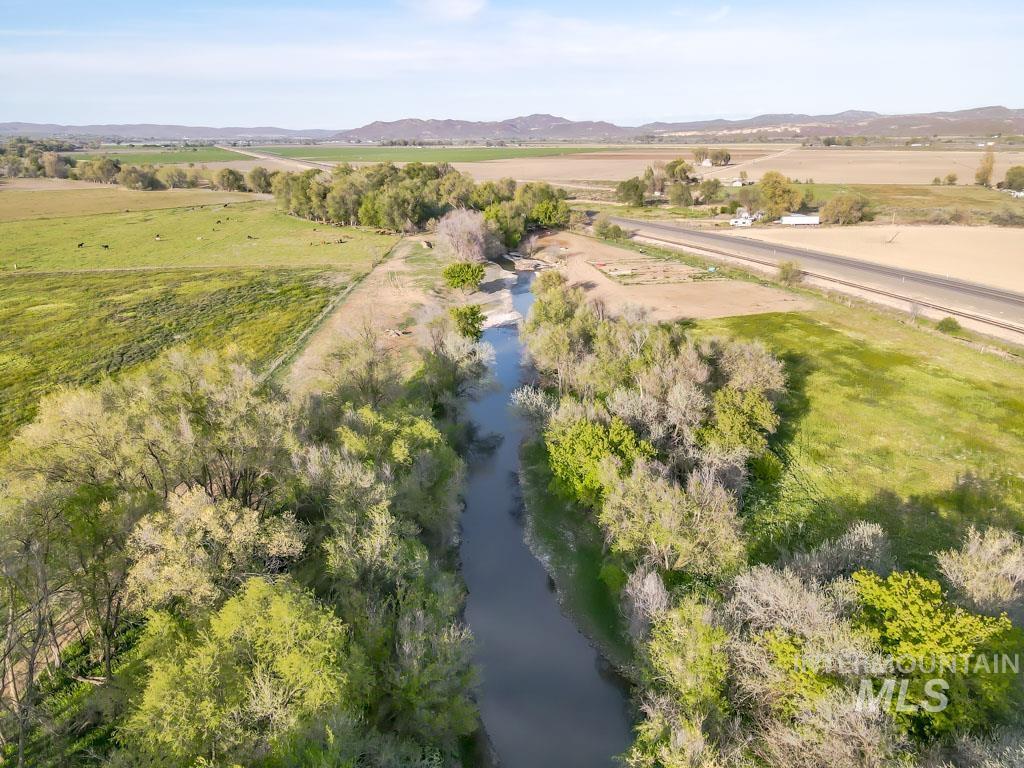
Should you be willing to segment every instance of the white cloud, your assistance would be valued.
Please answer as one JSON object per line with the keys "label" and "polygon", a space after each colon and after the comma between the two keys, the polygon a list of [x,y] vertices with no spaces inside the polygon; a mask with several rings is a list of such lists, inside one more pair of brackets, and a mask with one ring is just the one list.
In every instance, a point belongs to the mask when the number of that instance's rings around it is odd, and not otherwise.
{"label": "white cloud", "polygon": [[437,17],[449,21],[464,21],[472,18],[479,14],[486,6],[488,0],[406,0],[405,4],[425,15]]}

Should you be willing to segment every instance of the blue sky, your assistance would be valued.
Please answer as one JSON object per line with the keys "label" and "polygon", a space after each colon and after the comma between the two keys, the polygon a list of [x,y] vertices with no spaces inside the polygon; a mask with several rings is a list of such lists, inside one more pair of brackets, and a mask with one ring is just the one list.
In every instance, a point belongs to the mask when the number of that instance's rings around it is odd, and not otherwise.
{"label": "blue sky", "polygon": [[160,122],[185,124],[340,128],[405,117],[446,117],[485,120],[538,112],[636,125],[647,121],[749,116],[766,112],[828,113],[852,108],[892,112],[932,111],[995,104],[1024,108],[1024,4],[1016,0],[965,2],[764,2],[760,0],[615,2],[507,2],[503,0],[379,0],[375,3],[323,2],[203,2],[147,3],[2,0],[0,18],[0,121],[80,123]]}

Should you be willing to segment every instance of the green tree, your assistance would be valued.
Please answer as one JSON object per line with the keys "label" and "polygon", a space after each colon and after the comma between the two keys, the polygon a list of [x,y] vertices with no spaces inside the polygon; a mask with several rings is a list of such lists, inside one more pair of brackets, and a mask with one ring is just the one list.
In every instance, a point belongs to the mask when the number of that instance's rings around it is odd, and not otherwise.
{"label": "green tree", "polygon": [[517,247],[525,233],[526,227],[526,216],[514,201],[502,201],[488,206],[484,211],[484,219],[491,225],[506,248],[513,248]]}
{"label": "green tree", "polygon": [[842,193],[829,200],[820,210],[820,222],[829,224],[850,225],[858,223],[863,219],[866,206],[866,201],[858,195],[850,193]]}
{"label": "green tree", "polygon": [[249,171],[246,179],[249,189],[254,192],[261,193],[270,193],[272,184],[271,175],[267,169],[261,166],[256,166]]}
{"label": "green tree", "polygon": [[472,304],[458,307],[452,307],[449,311],[458,332],[465,337],[478,341],[482,335],[485,316],[479,304]]}
{"label": "green tree", "polygon": [[153,758],[175,766],[191,766],[202,759],[218,764],[248,764],[272,758],[284,739],[301,728],[341,712],[355,718],[362,710],[368,681],[363,656],[350,642],[348,628],[328,609],[286,579],[274,583],[254,577],[210,619],[208,630],[191,634],[165,615],[156,614],[150,621],[144,644],[152,668],[144,690],[122,731],[126,743]]}
{"label": "green tree", "polygon": [[158,172],[158,177],[167,188],[183,188],[188,186],[188,178],[186,172],[178,166],[168,165],[162,167]]}
{"label": "green tree", "polygon": [[457,262],[447,266],[443,271],[442,275],[447,285],[453,289],[460,289],[467,292],[475,291],[484,279],[485,273],[484,265],[476,262]]}
{"label": "green tree", "polygon": [[568,204],[562,200],[545,200],[534,206],[529,215],[529,219],[542,227],[549,228],[564,228],[569,224],[570,210]]}
{"label": "green tree", "polygon": [[797,209],[801,201],[801,193],[790,180],[777,171],[768,171],[762,176],[759,186],[759,195],[762,208],[766,216],[772,219],[780,217],[784,213]]}
{"label": "green tree", "polygon": [[640,207],[644,205],[645,199],[645,183],[638,177],[634,177],[623,181],[617,185],[616,192],[617,199],[625,204]]}
{"label": "green tree", "polygon": [[700,441],[727,451],[743,450],[754,456],[761,456],[767,447],[766,434],[771,434],[778,427],[779,419],[765,395],[756,390],[740,391],[732,387],[725,387],[715,392],[713,400],[713,422],[699,430]]}
{"label": "green tree", "polygon": [[700,182],[698,189],[702,203],[707,204],[714,202],[720,197],[722,190],[722,184],[720,180],[716,178],[709,178]]}
{"label": "green tree", "polygon": [[604,477],[600,466],[605,458],[612,457],[619,460],[622,471],[630,472],[635,459],[653,457],[656,453],[650,444],[642,440],[619,418],[613,417],[607,426],[584,419],[566,422],[554,422],[544,434],[550,467],[559,488],[563,493],[579,503],[597,509],[605,490]]}
{"label": "green tree", "polygon": [[1009,189],[1019,191],[1024,190],[1024,165],[1017,165],[1009,168],[1006,173],[1005,177],[1004,186]]}
{"label": "green tree", "polygon": [[244,178],[240,172],[230,168],[223,168],[215,175],[215,182],[218,188],[228,191],[238,191],[244,189]]}
{"label": "green tree", "polygon": [[693,196],[688,185],[681,183],[673,183],[669,189],[669,200],[672,205],[678,207],[687,207],[693,204]]}

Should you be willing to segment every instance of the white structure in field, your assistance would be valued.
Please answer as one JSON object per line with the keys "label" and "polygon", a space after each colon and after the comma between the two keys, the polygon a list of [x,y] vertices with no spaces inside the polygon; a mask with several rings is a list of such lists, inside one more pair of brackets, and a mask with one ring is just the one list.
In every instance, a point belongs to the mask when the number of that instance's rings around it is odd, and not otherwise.
{"label": "white structure in field", "polygon": [[797,226],[820,225],[820,215],[792,214],[781,216],[780,223],[786,225]]}
{"label": "white structure in field", "polygon": [[735,227],[748,227],[752,226],[753,221],[751,218],[744,216],[730,219],[730,226]]}
{"label": "white structure in field", "polygon": [[1012,197],[1017,198],[1024,198],[1024,190],[1011,190],[1010,193]]}

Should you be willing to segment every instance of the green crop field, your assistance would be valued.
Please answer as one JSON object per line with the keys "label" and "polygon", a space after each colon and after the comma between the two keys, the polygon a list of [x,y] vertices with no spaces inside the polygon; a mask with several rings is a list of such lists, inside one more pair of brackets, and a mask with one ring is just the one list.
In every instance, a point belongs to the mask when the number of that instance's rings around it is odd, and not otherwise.
{"label": "green crop field", "polygon": [[49,219],[44,224],[29,220],[0,223],[0,272],[30,270],[70,270],[154,267],[242,267],[263,266],[300,267],[322,266],[349,272],[364,272],[390,249],[398,238],[365,230],[321,225],[286,215],[269,202],[251,202]]}
{"label": "green crop field", "polygon": [[575,146],[553,147],[429,147],[323,146],[288,145],[259,147],[261,151],[285,157],[330,162],[413,162],[418,161],[426,163],[449,162],[472,162],[504,159],[549,157],[581,153],[606,151],[609,147],[585,147]]}
{"label": "green crop field", "polygon": [[123,147],[69,154],[76,160],[85,160],[105,156],[119,160],[122,165],[141,165],[150,164],[155,165],[218,162],[227,162],[250,159],[245,155],[215,147],[177,148],[168,148]]}
{"label": "green crop field", "polygon": [[783,407],[783,429],[773,447],[782,465],[767,468],[746,499],[747,523],[759,555],[769,557],[792,546],[813,543],[840,532],[854,519],[873,519],[888,530],[903,564],[929,573],[935,569],[929,552],[954,545],[968,523],[997,524],[1024,531],[1024,393],[1019,386],[1024,369],[1019,361],[975,350],[962,342],[900,323],[888,314],[830,304],[808,314],[769,314],[700,322],[699,332],[761,339],[786,362],[790,393]]}
{"label": "green crop field", "polygon": [[[0,226],[0,430],[0,440],[33,415],[40,396],[62,384],[80,385],[152,359],[171,346],[193,343],[216,347],[235,343],[264,363],[289,350],[337,293],[370,270],[399,239],[367,230],[319,225],[280,213],[270,201],[245,202],[2,222]],[[107,204],[111,189],[25,191],[53,209],[68,203],[63,197],[72,192],[86,206]],[[214,193],[183,191],[189,198],[209,202]],[[146,192],[138,195],[159,196],[168,193]]]}
{"label": "green crop field", "polygon": [[292,343],[342,286],[318,270],[246,270],[146,271],[64,275],[8,274],[0,276],[0,394],[0,437],[6,437],[15,427],[31,418],[39,398],[61,384],[77,385],[95,382],[100,377],[152,359],[167,348],[186,342],[218,347],[234,343],[264,363]]}
{"label": "green crop field", "polygon": [[[241,202],[254,199],[251,194],[198,189],[178,189],[159,191],[146,191],[130,190],[114,185],[85,188],[22,189],[0,186],[0,223],[28,219],[68,217],[95,214]],[[61,182],[54,181],[55,188]]]}

